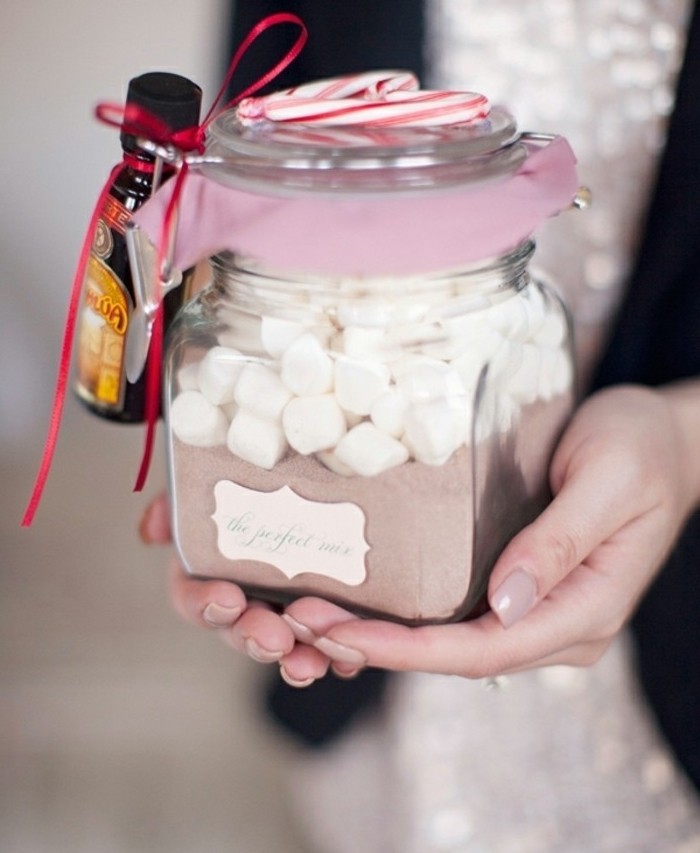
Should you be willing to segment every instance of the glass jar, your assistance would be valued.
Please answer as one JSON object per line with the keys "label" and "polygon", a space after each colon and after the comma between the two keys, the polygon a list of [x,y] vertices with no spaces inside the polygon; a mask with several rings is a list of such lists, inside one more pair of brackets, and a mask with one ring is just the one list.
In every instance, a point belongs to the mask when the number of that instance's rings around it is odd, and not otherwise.
{"label": "glass jar", "polygon": [[236,581],[251,594],[281,603],[306,594],[320,595],[348,607],[413,623],[463,618],[481,605],[492,564],[510,537],[539,513],[548,500],[546,467],[571,406],[573,370],[567,317],[560,300],[527,272],[533,245],[528,242],[503,258],[448,275],[433,277],[325,280],[283,278],[227,254],[213,259],[214,283],[187,306],[172,327],[166,376],[168,445],[175,541],[188,572]]}
{"label": "glass jar", "polygon": [[[174,539],[184,566],[193,575],[235,581],[251,596],[283,604],[303,595],[318,595],[357,612],[414,624],[459,620],[483,612],[489,573],[506,542],[543,509],[549,499],[547,465],[573,405],[573,366],[569,321],[559,297],[530,274],[533,240],[526,234],[503,252],[454,266],[407,272],[404,255],[398,272],[350,268],[346,271],[281,267],[251,253],[223,251],[211,258],[212,283],[182,310],[169,331],[166,362],[165,411]],[[227,113],[216,122],[208,146],[208,177],[221,184],[271,197],[379,200],[427,195],[440,204],[441,193],[499,183],[520,170],[529,153],[507,113],[495,113],[483,127],[374,134],[343,129],[245,128]],[[312,251],[316,234],[305,235]]]}

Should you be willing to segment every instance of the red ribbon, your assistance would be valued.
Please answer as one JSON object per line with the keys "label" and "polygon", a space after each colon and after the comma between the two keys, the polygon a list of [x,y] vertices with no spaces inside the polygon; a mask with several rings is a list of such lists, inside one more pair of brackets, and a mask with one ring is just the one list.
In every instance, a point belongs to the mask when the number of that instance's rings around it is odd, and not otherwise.
{"label": "red ribbon", "polygon": [[[94,112],[99,120],[137,137],[145,138],[156,145],[171,147],[179,156],[173,192],[165,212],[158,248],[158,270],[162,270],[168,246],[173,235],[178,204],[189,168],[186,154],[194,152],[203,153],[206,129],[221,112],[234,106],[269,83],[294,61],[305,45],[308,35],[305,25],[298,16],[282,12],[263,18],[248,34],[234,53],[224,80],[208,113],[200,125],[172,132],[158,119],[136,105],[118,106],[100,103]],[[113,168],[99,195],[85,235],[73,280],[59,362],[58,372],[47,436],[39,469],[22,521],[22,527],[32,525],[48,477],[58,439],[69,377],[71,354],[81,294],[95,228],[111,186],[126,165],[124,161]],[[294,24],[300,31],[293,45],[274,66],[239,94],[217,109],[243,56],[255,41],[268,29],[281,24]],[[160,405],[160,390],[163,341],[163,307],[161,300],[154,322],[146,369],[145,408],[146,431],[143,454],[134,489],[139,492],[144,486],[150,466]]]}

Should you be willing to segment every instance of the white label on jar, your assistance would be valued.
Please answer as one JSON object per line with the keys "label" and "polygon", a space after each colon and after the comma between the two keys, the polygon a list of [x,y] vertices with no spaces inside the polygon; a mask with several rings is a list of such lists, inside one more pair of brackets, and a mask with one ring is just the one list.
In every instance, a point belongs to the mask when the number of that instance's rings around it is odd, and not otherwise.
{"label": "white label on jar", "polygon": [[352,586],[358,585],[366,579],[365,555],[370,547],[364,537],[365,515],[358,505],[349,502],[337,503],[315,502],[302,498],[286,485],[273,492],[255,491],[226,480],[217,482],[214,489],[216,510],[212,517],[218,529],[218,547],[223,556],[232,560],[255,560],[273,565],[290,579],[302,573],[316,573]]}

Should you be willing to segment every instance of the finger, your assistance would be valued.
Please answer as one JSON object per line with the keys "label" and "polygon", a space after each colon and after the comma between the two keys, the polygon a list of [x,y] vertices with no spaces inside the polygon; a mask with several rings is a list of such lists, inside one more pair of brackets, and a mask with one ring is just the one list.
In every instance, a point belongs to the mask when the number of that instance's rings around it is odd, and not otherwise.
{"label": "finger", "polygon": [[358,618],[343,608],[317,597],[308,596],[296,600],[286,608],[283,617],[287,622],[295,635],[298,641],[314,646],[327,632],[331,628],[338,623]]}
{"label": "finger", "polygon": [[170,592],[173,605],[175,609],[183,619],[196,625],[213,628],[225,628],[233,625],[246,607],[246,599],[241,589],[234,584],[221,580],[201,580],[189,576],[173,556],[170,568]]}
{"label": "finger", "polygon": [[587,558],[595,548],[629,523],[635,516],[632,503],[621,488],[600,489],[600,469],[595,464],[583,467],[565,482],[560,492],[536,520],[514,537],[504,550],[497,562],[490,578],[488,596],[491,607],[505,627],[511,627],[543,600],[556,585]]}
{"label": "finger", "polygon": [[144,544],[168,544],[171,540],[171,532],[168,502],[165,493],[161,493],[146,508],[139,523],[139,534]]}
{"label": "finger", "polygon": [[595,575],[582,567],[575,578],[569,577],[525,619],[506,630],[493,612],[469,622],[411,628],[403,625],[377,620],[350,619],[336,625],[326,634],[323,650],[334,661],[345,664],[358,660],[361,664],[393,670],[408,670],[461,675],[476,678],[508,673],[552,663],[585,663],[583,655],[570,651],[585,643],[588,636],[595,636],[602,642],[605,638],[598,634],[597,616],[576,604],[587,593],[594,601]]}
{"label": "finger", "polygon": [[284,681],[292,687],[307,687],[316,680],[323,677],[327,673],[330,663],[329,659],[319,651],[308,645],[297,643],[289,654],[283,656],[280,660],[280,674]]}
{"label": "finger", "polygon": [[251,601],[248,607],[230,629],[222,632],[223,638],[232,648],[245,653],[255,661],[267,664],[277,662],[294,649],[295,637],[288,625],[269,605],[258,601]]}

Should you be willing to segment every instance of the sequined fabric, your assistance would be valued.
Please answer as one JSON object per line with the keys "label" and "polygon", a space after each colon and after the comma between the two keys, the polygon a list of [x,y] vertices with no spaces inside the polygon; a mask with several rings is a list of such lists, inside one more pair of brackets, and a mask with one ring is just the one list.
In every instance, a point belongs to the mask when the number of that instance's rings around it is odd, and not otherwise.
{"label": "sequined fabric", "polygon": [[[631,648],[623,635],[595,667],[585,670],[557,667],[510,677],[505,688],[492,690],[460,678],[414,674],[397,676],[382,715],[365,721],[327,750],[299,762],[292,787],[311,842],[322,853],[569,853],[700,853],[700,804],[663,744],[631,675]],[[521,129],[559,133],[568,137],[579,157],[581,180],[593,190],[594,204],[586,213],[569,212],[547,225],[538,239],[539,264],[559,285],[574,315],[583,362],[594,356],[602,329],[618,303],[673,102],[674,85],[684,46],[683,34],[690,6],[687,0],[429,0],[431,86],[475,89],[508,106],[516,115]]]}
{"label": "sequined fabric", "polygon": [[589,670],[556,667],[510,677],[503,688],[490,690],[482,683],[451,677],[416,674],[398,677],[383,716],[366,720],[327,751],[305,758],[297,766],[292,786],[312,849],[321,853],[500,853],[698,853],[700,849],[700,814],[697,801],[659,740],[628,668],[629,648],[621,638],[596,667]]}
{"label": "sequined fabric", "polygon": [[572,211],[548,223],[538,234],[537,264],[559,286],[576,320],[584,376],[606,322],[618,303],[620,288],[630,264],[658,154],[664,141],[667,119],[673,107],[675,80],[682,56],[690,0],[520,0],[428,0],[430,86],[485,91],[493,102],[507,106],[516,116],[520,129],[566,135],[578,157],[580,178],[593,192],[593,206],[583,214]]}

